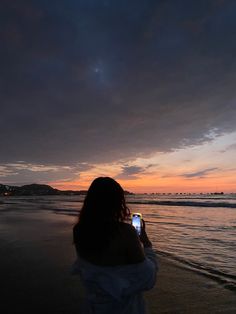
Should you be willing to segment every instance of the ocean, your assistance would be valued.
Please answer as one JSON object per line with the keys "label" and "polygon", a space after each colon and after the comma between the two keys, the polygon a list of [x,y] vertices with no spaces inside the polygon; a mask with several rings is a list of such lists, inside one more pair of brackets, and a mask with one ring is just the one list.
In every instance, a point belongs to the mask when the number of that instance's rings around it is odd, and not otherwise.
{"label": "ocean", "polygon": [[[174,195],[171,194],[161,195],[138,194],[140,195],[127,195],[126,198],[128,206],[134,212],[141,212],[146,223],[148,235],[153,243],[154,249],[161,255],[177,261],[183,267],[202,274],[215,280],[225,287],[232,290],[236,290],[236,194],[210,195],[186,195],[182,194]],[[0,198],[0,217],[13,211],[16,221],[18,216],[26,215],[29,211],[46,215],[48,211],[57,215],[64,215],[64,219],[71,222],[71,226],[76,222],[79,211],[82,205],[83,196],[32,196],[28,197],[4,197]],[[4,229],[5,225],[0,223],[0,235],[7,234],[8,231]]]}

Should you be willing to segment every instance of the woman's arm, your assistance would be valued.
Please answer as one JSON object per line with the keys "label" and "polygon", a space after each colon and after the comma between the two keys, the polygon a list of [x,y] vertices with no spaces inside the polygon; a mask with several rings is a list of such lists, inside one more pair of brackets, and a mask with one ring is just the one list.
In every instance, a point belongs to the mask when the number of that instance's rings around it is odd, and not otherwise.
{"label": "woman's arm", "polygon": [[[152,244],[146,232],[145,227],[145,223],[143,219],[141,234],[138,236],[136,231],[134,227],[130,226],[130,239],[128,243],[130,247],[129,252],[130,259],[134,262],[132,263],[137,263],[142,262],[138,267],[139,271],[135,274],[136,279],[135,281],[137,286],[137,290],[141,290],[142,291],[151,289],[155,284],[156,280],[156,276],[159,269],[158,264],[157,257],[156,253],[152,250]],[[135,273],[135,268],[134,271]]]}
{"label": "woman's arm", "polygon": [[128,264],[134,264],[139,263],[144,261],[145,257],[143,248],[136,231],[134,227],[132,225],[126,224],[123,238],[124,243],[125,247],[126,255]]}

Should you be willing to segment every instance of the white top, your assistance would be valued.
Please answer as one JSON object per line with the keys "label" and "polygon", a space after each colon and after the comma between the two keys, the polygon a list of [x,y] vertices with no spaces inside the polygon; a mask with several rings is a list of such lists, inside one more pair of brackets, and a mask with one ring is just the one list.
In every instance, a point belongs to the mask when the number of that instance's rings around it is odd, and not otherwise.
{"label": "white top", "polygon": [[88,314],[92,313],[101,314],[145,314],[146,312],[142,292],[150,289],[155,285],[158,268],[156,253],[150,248],[144,248],[145,259],[142,263],[116,266],[98,266],[84,260],[79,257],[72,266],[71,273],[80,275],[87,292],[87,299],[84,306],[84,313]]}

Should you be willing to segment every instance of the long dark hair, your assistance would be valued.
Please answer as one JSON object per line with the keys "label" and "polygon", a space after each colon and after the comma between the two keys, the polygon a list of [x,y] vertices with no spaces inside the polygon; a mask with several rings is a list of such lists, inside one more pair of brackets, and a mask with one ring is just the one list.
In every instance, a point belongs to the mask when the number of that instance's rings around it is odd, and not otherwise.
{"label": "long dark hair", "polygon": [[99,177],[94,180],[89,188],[79,215],[79,219],[78,222],[74,228],[74,241],[77,251],[82,257],[97,256],[102,253],[109,243],[112,238],[119,231],[119,222],[122,222],[130,216],[130,211],[126,204],[125,200],[124,191],[118,182],[109,177]]}

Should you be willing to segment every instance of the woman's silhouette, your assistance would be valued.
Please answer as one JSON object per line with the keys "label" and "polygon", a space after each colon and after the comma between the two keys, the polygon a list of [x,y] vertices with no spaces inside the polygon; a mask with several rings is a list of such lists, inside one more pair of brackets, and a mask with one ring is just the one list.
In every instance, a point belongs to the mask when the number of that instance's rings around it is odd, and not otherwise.
{"label": "woman's silhouette", "polygon": [[139,237],[134,227],[130,224],[125,222],[130,217],[130,210],[126,205],[123,188],[116,181],[108,177],[99,177],[93,181],[87,193],[80,213],[78,222],[74,227],[73,232],[74,242],[78,258],[73,266],[73,272],[80,274],[86,289],[87,294],[86,301],[84,305],[84,313],[117,314],[127,313],[132,314],[146,313],[142,293],[143,291],[151,289],[154,285],[156,280],[156,275],[158,268],[155,254],[152,249],[152,245],[146,233],[144,221],[141,234]]}

